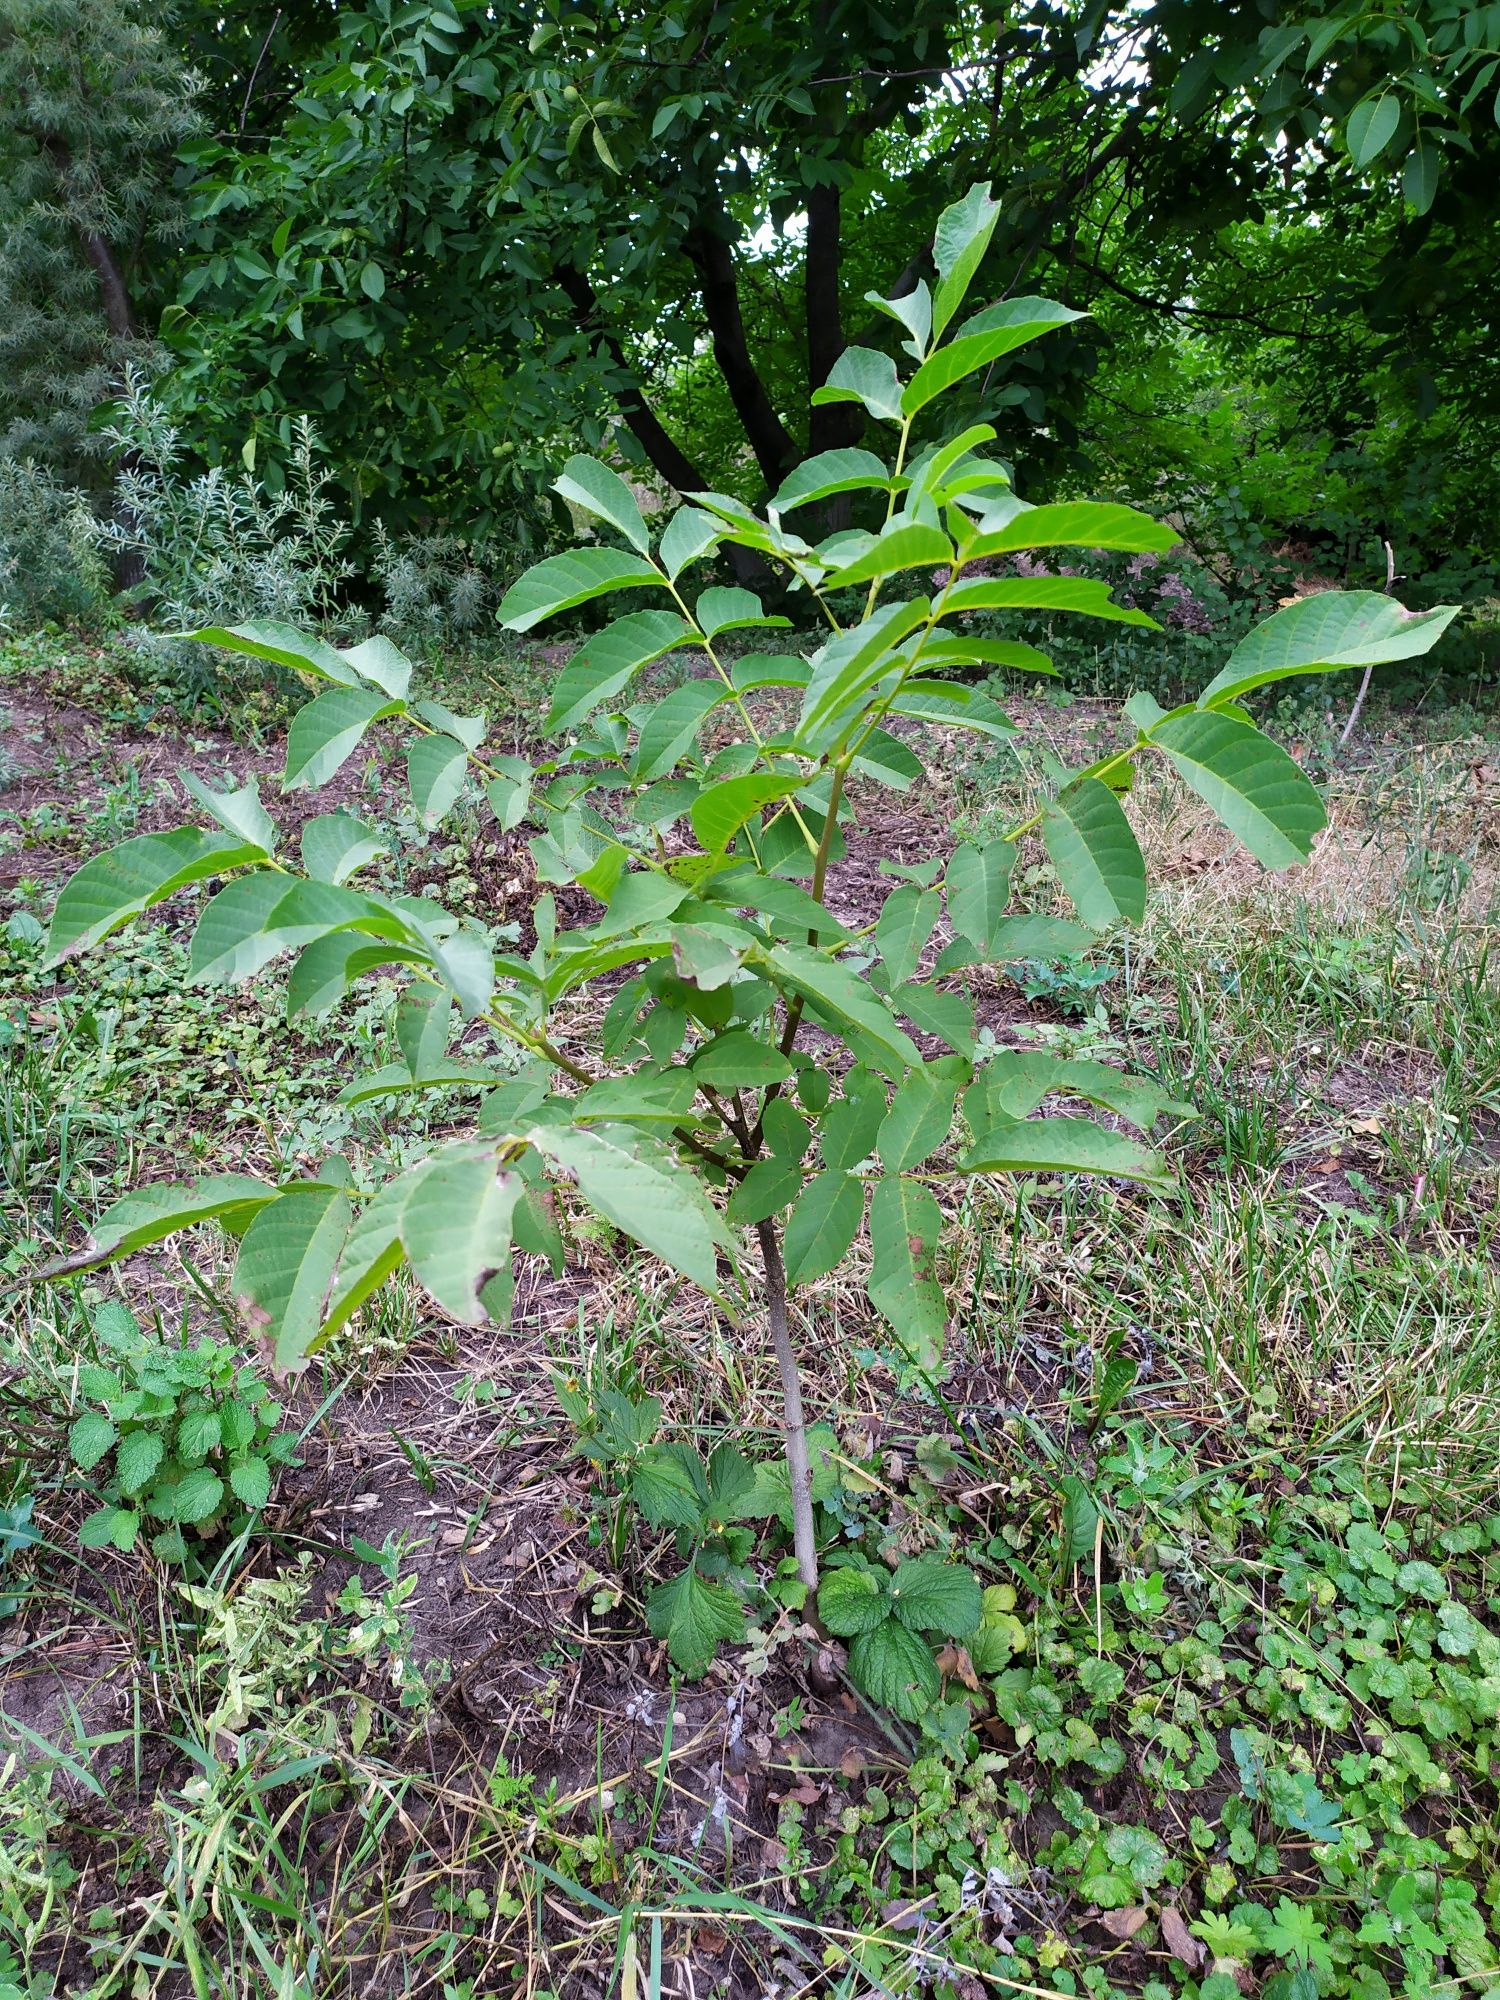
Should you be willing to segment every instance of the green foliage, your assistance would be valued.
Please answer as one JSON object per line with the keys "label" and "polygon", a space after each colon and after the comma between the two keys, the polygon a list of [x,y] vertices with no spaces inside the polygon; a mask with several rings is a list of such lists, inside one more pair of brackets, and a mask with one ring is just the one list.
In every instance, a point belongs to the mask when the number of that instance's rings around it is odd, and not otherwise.
{"label": "green foliage", "polygon": [[0,458],[36,459],[69,479],[85,477],[99,453],[88,429],[93,410],[110,392],[126,357],[147,353],[153,250],[172,236],[180,221],[174,184],[174,150],[197,129],[197,79],[155,11],[134,0],[7,0],[0,8]]}
{"label": "green foliage", "polygon": [[818,1610],[829,1631],[849,1640],[850,1679],[874,1702],[915,1723],[939,1696],[941,1682],[930,1639],[966,1639],[981,1622],[980,1588],[970,1570],[929,1559],[906,1560],[890,1573],[855,1555],[829,1566],[818,1594]]}
{"label": "green foliage", "polygon": [[249,468],[190,471],[188,444],[145,378],[129,365],[103,434],[119,459],[113,516],[102,532],[138,581],[134,593],[166,630],[134,635],[157,679],[194,685],[210,680],[207,654],[175,637],[187,628],[246,618],[322,622],[332,617],[353,567],[345,552],[350,524],[327,491],[332,481],[315,428],[304,417],[288,423],[285,453],[274,493]]}
{"label": "green foliage", "polygon": [[[479,1137],[442,1143],[363,1197],[345,1173],[276,1183],[238,1176],[127,1198],[100,1218],[87,1264],[212,1217],[241,1240],[234,1286],[282,1369],[298,1367],[404,1261],[439,1304],[462,1320],[507,1313],[511,1251],[558,1253],[543,1189],[570,1188],[598,1216],[738,1313],[745,1285],[739,1226],[758,1230],[776,1307],[777,1240],[785,1233],[794,1287],[837,1266],[870,1210],[869,1298],[911,1360],[929,1375],[940,1368],[946,1319],[935,1180],[1080,1171],[1164,1184],[1163,1167],[1144,1147],[1086,1118],[1033,1115],[1079,1077],[1045,1056],[984,1063],[967,1001],[944,983],[967,965],[1078,943],[1141,906],[1145,864],[1118,797],[1138,759],[1164,758],[1267,866],[1304,859],[1325,817],[1319,796],[1289,757],[1246,720],[1238,697],[1287,673],[1357,663],[1347,627],[1368,613],[1359,601],[1281,626],[1222,688],[1166,714],[1147,696],[1129,705],[1134,741],[1082,770],[1054,773],[1054,801],[1007,838],[1047,821],[1057,874],[1084,923],[1006,917],[1004,848],[961,844],[942,875],[899,884],[858,940],[823,907],[830,867],[842,853],[852,779],[902,791],[924,773],[920,757],[886,723],[939,709],[955,728],[1006,734],[1012,725],[944,671],[971,662],[960,622],[970,610],[1057,608],[1150,625],[1092,580],[969,575],[996,555],[1067,540],[1151,552],[1171,538],[1148,517],[1120,507],[1031,508],[1014,495],[987,425],[919,446],[913,419],[946,384],[1067,318],[1043,300],[960,317],[960,290],[997,215],[982,187],[946,216],[937,252],[938,295],[954,324],[946,347],[913,330],[911,378],[855,368],[839,385],[897,433],[889,465],[833,469],[882,496],[883,525],[840,529],[816,544],[725,494],[703,493],[667,524],[655,550],[634,494],[601,462],[572,458],[560,485],[625,539],[547,558],[510,587],[499,615],[519,630],[624,588],[633,608],[583,647],[558,686],[574,733],[539,767],[482,755],[485,721],[410,698],[411,664],[384,638],[342,651],[275,622],[203,629],[204,641],[288,668],[325,689],[294,720],[283,789],[327,783],[382,719],[404,724],[413,809],[438,818],[478,783],[503,824],[528,821],[541,882],[591,897],[602,913],[564,930],[544,893],[529,956],[431,902],[360,887],[357,862],[317,874],[291,866],[257,793],[195,794],[223,831],[144,835],[86,863],[59,898],[47,946],[54,965],[195,880],[228,876],[200,914],[189,961],[195,980],[239,985],[292,954],[291,1006],[323,1013],[378,965],[410,966],[424,1028],[402,1043],[406,1062],[360,1088],[392,1092],[450,1081],[445,1054],[460,1021],[523,1064],[479,1066]],[[779,566],[829,634],[756,685],[724,662],[715,634],[776,621],[750,590],[689,586],[687,566],[727,547]],[[558,1044],[553,1013],[604,980],[610,996],[599,1034],[577,1056]],[[657,700],[630,685],[648,661],[693,646],[709,669]],[[1149,1130],[1168,1102],[1136,1079],[1084,1090]],[[728,1616],[686,1584],[679,1608],[696,1651]],[[1426,647],[1449,614],[1381,628],[1380,645]],[[805,1023],[836,1039],[848,1062],[831,1065],[798,1042]],[[937,1034],[949,1053],[923,1057],[905,1022]],[[798,1555],[812,1584],[811,1521],[801,1521]],[[941,925],[954,933],[923,971]]]}
{"label": "green foliage", "polygon": [[68,1432],[69,1459],[104,1503],[86,1517],[79,1532],[83,1547],[132,1551],[144,1535],[157,1559],[197,1568],[203,1544],[238,1530],[268,1503],[277,1469],[291,1460],[294,1441],[278,1428],[283,1410],[255,1372],[222,1343],[204,1338],[189,1349],[147,1335],[124,1309],[107,1305],[95,1312],[93,1328],[102,1358],[78,1369],[78,1410]]}
{"label": "green foliage", "polygon": [[85,494],[61,484],[45,466],[0,454],[0,627],[29,631],[48,621],[90,621],[99,619],[109,601],[109,578],[101,556],[98,530]]}

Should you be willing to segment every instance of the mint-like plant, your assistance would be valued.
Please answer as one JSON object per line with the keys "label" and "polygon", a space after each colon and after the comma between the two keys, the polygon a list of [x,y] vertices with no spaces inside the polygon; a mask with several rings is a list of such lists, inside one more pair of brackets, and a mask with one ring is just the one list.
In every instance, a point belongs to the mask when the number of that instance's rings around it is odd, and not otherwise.
{"label": "mint-like plant", "polygon": [[[996,613],[1040,609],[1150,626],[1099,583],[1011,560],[1069,545],[1139,554],[1168,550],[1174,533],[1125,505],[1022,502],[982,423],[948,436],[935,419],[946,394],[1077,314],[1041,298],[1009,298],[960,318],[999,214],[981,185],[942,215],[933,246],[935,281],[877,305],[895,323],[904,360],[863,346],[845,351],[816,400],[852,402],[895,441],[889,456],[854,446],[816,454],[791,474],[762,513],[723,493],[695,494],[654,537],[627,484],[598,460],[571,458],[556,490],[599,520],[604,540],[540,561],[507,592],[499,617],[517,632],[612,594],[632,606],[584,641],[557,679],[550,713],[557,753],[541,764],[484,752],[485,720],[410,697],[410,663],[383,637],[344,651],[281,626],[210,627],[194,637],[299,672],[322,689],[292,720],[283,783],[288,792],[326,784],[377,724],[403,729],[413,804],[436,824],[476,781],[504,829],[529,827],[542,893],[530,955],[500,949],[481,923],[358,883],[381,843],[347,811],[312,819],[292,853],[252,784],[221,795],[189,785],[213,825],[142,836],[84,864],[59,897],[48,945],[54,966],[190,884],[227,877],[200,915],[189,958],[194,980],[245,983],[289,955],[291,1013],[322,1014],[377,967],[411,971],[395,1027],[403,1059],[358,1087],[395,1094],[461,1083],[480,1093],[476,1132],[361,1190],[342,1167],[280,1185],[237,1173],[130,1195],[103,1215],[78,1269],[211,1219],[241,1239],[232,1288],[281,1371],[300,1366],[402,1263],[457,1322],[507,1313],[512,1251],[561,1257],[545,1189],[557,1183],[743,1320],[752,1316],[747,1237],[758,1244],[764,1315],[780,1368],[798,1571],[810,1589],[819,1576],[792,1299],[837,1268],[867,1230],[870,1301],[916,1364],[937,1368],[949,1315],[939,1275],[944,1190],[975,1177],[1084,1172],[1160,1183],[1164,1170],[1146,1146],[1083,1115],[1036,1115],[1056,1090],[1107,1108],[1146,1135],[1168,1102],[1157,1084],[1097,1065],[980,1047],[962,974],[976,964],[1061,955],[1144,913],[1147,873],[1122,800],[1140,759],[1164,759],[1260,861],[1276,869],[1305,858],[1326,817],[1316,790],[1240,705],[1250,691],[1290,676],[1404,658],[1431,647],[1453,612],[1411,615],[1384,595],[1327,593],[1286,607],[1249,634],[1197,701],[1166,713],[1146,695],[1127,704],[1132,740],[1088,768],[1060,775],[1046,806],[1009,833],[900,869],[873,923],[848,926],[826,906],[830,874],[844,852],[851,782],[908,791],[927,779],[910,723],[1010,737],[1014,725],[972,677],[993,668],[1048,672],[1042,653],[989,631]],[[778,571],[827,634],[806,652],[732,654],[733,635],[788,623],[749,589],[693,586],[693,568],[729,548]],[[1079,921],[1009,912],[1016,841],[1037,832]],[[706,667],[662,697],[639,696],[641,670],[678,651]],[[810,540],[802,530],[833,500],[867,523]],[[564,929],[552,888],[585,890],[598,914]],[[597,996],[599,1025],[575,1034],[579,996]],[[449,1054],[458,1021],[470,1024],[461,1061]]]}
{"label": "mint-like plant", "polygon": [[268,1501],[277,1471],[293,1458],[296,1440],[278,1429],[283,1409],[258,1374],[221,1341],[202,1339],[191,1345],[173,1345],[145,1332],[124,1308],[108,1304],[95,1316],[95,1334],[109,1358],[81,1365],[77,1376],[81,1408],[69,1428],[69,1455],[103,1502],[83,1520],[78,1536],[84,1548],[132,1550],[145,1532],[158,1559],[185,1564],[213,1537],[235,1528]]}
{"label": "mint-like plant", "polygon": [[929,1558],[907,1559],[891,1571],[851,1552],[830,1563],[818,1593],[818,1609],[829,1632],[849,1640],[849,1671],[855,1683],[875,1701],[909,1721],[916,1721],[939,1696],[941,1681],[931,1637],[964,1640],[979,1628],[983,1609],[980,1585],[968,1569]]}

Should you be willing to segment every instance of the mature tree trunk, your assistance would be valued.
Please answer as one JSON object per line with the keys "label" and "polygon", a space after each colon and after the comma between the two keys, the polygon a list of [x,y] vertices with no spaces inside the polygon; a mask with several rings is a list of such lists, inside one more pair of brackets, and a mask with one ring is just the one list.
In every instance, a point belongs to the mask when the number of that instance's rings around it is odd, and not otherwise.
{"label": "mature tree trunk", "polygon": [[[561,266],[555,272],[556,280],[572,304],[577,325],[588,334],[596,349],[608,355],[626,379],[616,394],[622,417],[656,471],[680,495],[708,489],[710,482],[680,448],[653,411],[616,335],[603,321],[597,294],[586,275],[573,266]],[[776,582],[771,570],[754,551],[732,546],[726,552],[737,577],[748,587],[764,589]]]}
{"label": "mature tree trunk", "polygon": [[685,239],[684,247],[696,270],[717,364],[767,486],[774,491],[800,459],[797,444],[782,421],[751,358],[742,316],[728,218],[720,214],[701,223]]}
{"label": "mature tree trunk", "polygon": [[679,494],[706,489],[708,482],[673,439],[652,410],[617,337],[603,321],[597,294],[586,275],[573,266],[559,266],[555,274],[558,283],[571,302],[578,325],[588,334],[597,351],[605,352],[627,379],[616,395],[622,415],[655,469]]}

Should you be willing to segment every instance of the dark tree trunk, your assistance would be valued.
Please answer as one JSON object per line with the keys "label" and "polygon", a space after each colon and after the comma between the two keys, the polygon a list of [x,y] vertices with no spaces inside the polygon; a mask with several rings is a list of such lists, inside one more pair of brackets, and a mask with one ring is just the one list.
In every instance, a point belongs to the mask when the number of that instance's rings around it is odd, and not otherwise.
{"label": "dark tree trunk", "polygon": [[575,267],[558,267],[555,278],[573,306],[576,322],[590,337],[597,351],[605,352],[628,379],[617,393],[621,414],[657,472],[680,494],[706,489],[708,482],[663,426],[651,408],[615,334],[602,322],[597,295],[587,276]]}
{"label": "dark tree trunk", "polygon": [[[822,387],[846,346],[841,314],[841,196],[837,186],[822,183],[809,191],[805,273],[806,346],[809,391]],[[815,453],[853,444],[862,433],[864,417],[857,404],[812,405],[809,415],[809,452]]]}
{"label": "dark tree trunk", "polygon": [[716,224],[722,221],[727,230],[727,218],[713,217],[693,230],[685,240],[685,248],[696,270],[717,363],[737,414],[767,485],[774,491],[799,460],[798,447],[777,412],[751,358],[741,312],[731,240]]}
{"label": "dark tree trunk", "polygon": [[[573,306],[576,323],[591,338],[596,350],[607,354],[627,379],[616,394],[622,417],[656,471],[681,496],[708,489],[709,482],[667,431],[652,409],[626,357],[618,337],[603,322],[597,295],[587,276],[572,265],[556,269],[556,281]],[[732,546],[725,551],[741,584],[763,590],[775,584],[774,574],[754,551]]]}

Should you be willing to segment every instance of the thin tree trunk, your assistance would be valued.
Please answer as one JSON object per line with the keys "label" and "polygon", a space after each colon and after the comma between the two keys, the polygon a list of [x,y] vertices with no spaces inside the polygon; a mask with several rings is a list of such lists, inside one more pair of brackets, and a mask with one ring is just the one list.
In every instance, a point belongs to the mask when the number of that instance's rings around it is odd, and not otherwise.
{"label": "thin tree trunk", "polygon": [[[1339,739],[1339,749],[1346,747],[1358,721],[1371,684],[1373,665],[1373,661],[1366,667],[1352,708]],[[1385,594],[1390,595],[1395,579],[1394,551],[1388,539],[1384,544],[1386,559],[1386,580],[1383,588]]]}
{"label": "thin tree trunk", "polygon": [[811,1471],[797,1360],[788,1325],[786,1275],[774,1222],[768,1219],[756,1225],[765,1268],[768,1315],[782,1383],[785,1454],[789,1468],[795,1551],[799,1576],[810,1592],[817,1589],[818,1575],[811,1489]]}

